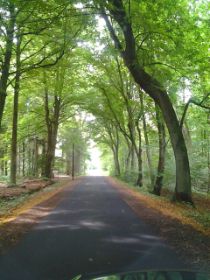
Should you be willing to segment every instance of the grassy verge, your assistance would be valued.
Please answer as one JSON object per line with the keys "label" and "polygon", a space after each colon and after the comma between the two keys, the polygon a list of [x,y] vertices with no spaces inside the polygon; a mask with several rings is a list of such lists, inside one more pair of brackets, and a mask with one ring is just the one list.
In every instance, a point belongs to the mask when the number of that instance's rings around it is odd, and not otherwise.
{"label": "grassy verge", "polygon": [[0,201],[0,225],[13,220],[19,215],[24,212],[36,205],[50,198],[58,192],[59,192],[61,188],[65,187],[68,182],[69,184],[69,179],[64,179],[66,180],[59,180],[52,184],[36,192],[28,193],[23,193],[17,196],[12,197],[8,198],[1,198]]}
{"label": "grassy verge", "polygon": [[127,188],[133,192],[133,195],[137,197],[149,207],[154,209],[169,217],[177,219],[183,224],[189,225],[203,234],[210,237],[210,199],[209,195],[201,195],[194,192],[193,197],[196,207],[195,209],[189,205],[182,203],[175,203],[170,200],[172,193],[165,191],[163,191],[163,196],[156,196],[150,193],[144,188],[139,188],[129,183],[126,183],[114,177],[114,181],[118,182],[122,186]]}

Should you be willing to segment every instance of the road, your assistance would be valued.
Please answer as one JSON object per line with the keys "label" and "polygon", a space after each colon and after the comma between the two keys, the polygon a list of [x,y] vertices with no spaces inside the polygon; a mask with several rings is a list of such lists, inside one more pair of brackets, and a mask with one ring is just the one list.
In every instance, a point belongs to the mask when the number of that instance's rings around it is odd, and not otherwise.
{"label": "road", "polygon": [[0,280],[53,280],[70,279],[78,274],[87,273],[108,273],[129,270],[156,269],[174,269],[184,267],[173,250],[168,247],[159,237],[154,234],[152,228],[144,223],[140,219],[122,199],[116,189],[112,187],[105,177],[84,177],[72,192],[69,188],[64,189],[64,195],[60,203],[29,232],[24,237],[19,243],[4,255],[0,256]]}

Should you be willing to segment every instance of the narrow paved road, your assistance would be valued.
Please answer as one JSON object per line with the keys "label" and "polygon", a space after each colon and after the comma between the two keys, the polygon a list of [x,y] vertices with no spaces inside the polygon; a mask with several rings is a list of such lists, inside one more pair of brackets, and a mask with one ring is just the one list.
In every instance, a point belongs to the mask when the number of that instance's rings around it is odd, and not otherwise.
{"label": "narrow paved road", "polygon": [[13,248],[6,254],[0,257],[0,279],[3,280],[53,280],[70,279],[74,276],[83,273],[87,273],[113,272],[125,270],[160,269],[168,268],[173,269],[182,266],[175,254],[170,248],[165,245],[161,239],[154,235],[151,228],[143,223],[122,199],[116,190],[107,182],[105,177],[85,177],[72,192],[66,188],[64,197],[58,205],[49,215],[44,218],[24,237],[20,243]]}

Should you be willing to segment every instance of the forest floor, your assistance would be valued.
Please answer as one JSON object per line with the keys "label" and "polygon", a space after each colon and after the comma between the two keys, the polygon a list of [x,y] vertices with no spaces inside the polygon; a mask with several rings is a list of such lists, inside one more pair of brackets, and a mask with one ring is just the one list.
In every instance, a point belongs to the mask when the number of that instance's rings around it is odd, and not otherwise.
{"label": "forest floor", "polygon": [[193,198],[196,208],[186,204],[180,203],[172,203],[169,198],[171,194],[165,190],[162,197],[158,197],[131,186],[115,178],[108,178],[114,187],[115,186],[122,196],[124,200],[137,214],[146,223],[152,225],[153,229],[170,244],[185,261],[197,269],[201,269],[210,270],[210,197],[204,195],[194,194]]}
{"label": "forest floor", "polygon": [[16,209],[26,201],[40,193],[44,192],[45,193],[52,190],[56,185],[54,186],[55,183],[59,181],[57,177],[53,180],[37,179],[28,179],[14,187],[10,187],[6,184],[4,183],[0,183],[0,223],[2,218],[6,216],[4,215],[10,215]]}
{"label": "forest floor", "polygon": [[56,178],[51,182],[44,180],[30,180],[25,182],[17,187],[13,188],[13,187],[8,188],[3,185],[0,186],[0,253],[4,252],[12,245],[16,244],[23,235],[31,229],[31,227],[39,221],[39,219],[49,214],[49,213],[57,204],[60,200],[61,196],[59,192],[68,185],[73,187],[78,180],[70,181],[69,177],[63,178]]}

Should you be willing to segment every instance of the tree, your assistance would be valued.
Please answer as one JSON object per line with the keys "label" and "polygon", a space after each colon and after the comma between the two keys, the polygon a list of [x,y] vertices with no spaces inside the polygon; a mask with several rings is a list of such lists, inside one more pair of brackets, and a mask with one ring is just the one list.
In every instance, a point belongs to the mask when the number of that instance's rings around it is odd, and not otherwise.
{"label": "tree", "polygon": [[[130,15],[126,14],[125,8],[121,0],[111,0],[104,4],[105,5],[100,4],[100,9],[105,20],[111,36],[125,63],[137,84],[157,103],[161,110],[170,135],[172,145],[176,162],[176,180],[175,195],[176,199],[188,202],[192,202],[191,191],[191,183],[190,170],[188,156],[186,147],[183,135],[179,125],[179,122],[168,95],[164,87],[158,81],[145,71],[139,62],[139,61],[136,49],[136,40],[133,32],[132,25],[129,19]],[[106,11],[108,10],[113,19],[117,22],[121,29],[125,41],[122,43],[108,17]]]}
{"label": "tree", "polygon": [[0,88],[0,129],[1,127],[2,119],[4,110],[7,93],[8,79],[9,77],[10,65],[12,54],[13,47],[14,33],[16,19],[16,15],[14,3],[11,1],[7,1],[9,2],[3,2],[3,8],[1,12],[1,20],[3,21],[5,29],[5,37],[6,35],[4,52],[2,53],[1,66]]}
{"label": "tree", "polygon": [[156,116],[158,132],[159,144],[159,158],[158,163],[157,174],[153,190],[153,193],[160,196],[163,183],[163,178],[165,166],[165,156],[166,148],[165,131],[165,127],[164,122],[163,122],[161,113],[158,106],[156,104],[155,110],[156,108]]}

